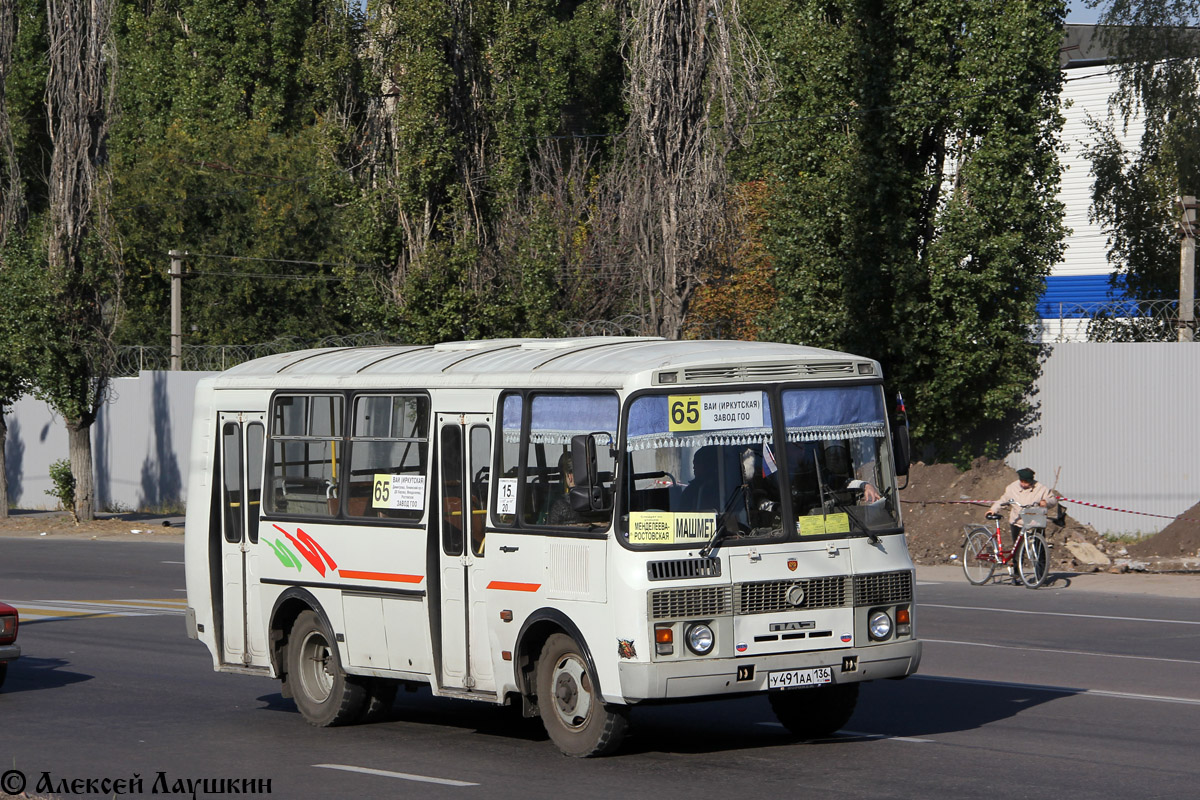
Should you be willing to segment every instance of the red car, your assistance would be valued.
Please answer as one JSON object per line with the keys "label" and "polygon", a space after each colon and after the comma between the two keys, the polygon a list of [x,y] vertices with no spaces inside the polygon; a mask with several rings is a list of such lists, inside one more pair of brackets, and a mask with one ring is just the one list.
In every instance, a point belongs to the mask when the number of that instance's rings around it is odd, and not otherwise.
{"label": "red car", "polygon": [[4,682],[9,662],[17,659],[20,655],[20,648],[15,642],[19,625],[19,617],[17,609],[0,601],[0,687]]}

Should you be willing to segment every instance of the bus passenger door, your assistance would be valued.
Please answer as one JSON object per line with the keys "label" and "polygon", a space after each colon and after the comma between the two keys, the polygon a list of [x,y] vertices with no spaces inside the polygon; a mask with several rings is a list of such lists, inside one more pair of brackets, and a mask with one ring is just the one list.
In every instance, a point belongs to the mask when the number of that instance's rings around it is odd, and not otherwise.
{"label": "bus passenger door", "polygon": [[260,617],[259,567],[257,550],[264,448],[265,414],[260,412],[220,413],[221,469],[221,507],[220,538],[222,663],[244,666],[264,666],[268,665],[265,630]]}
{"label": "bus passenger door", "polygon": [[441,685],[446,688],[479,691],[495,691],[495,682],[487,624],[485,588],[486,584],[484,535],[488,497],[491,444],[491,414],[439,414],[437,418],[439,487],[440,560],[439,571],[441,602]]}

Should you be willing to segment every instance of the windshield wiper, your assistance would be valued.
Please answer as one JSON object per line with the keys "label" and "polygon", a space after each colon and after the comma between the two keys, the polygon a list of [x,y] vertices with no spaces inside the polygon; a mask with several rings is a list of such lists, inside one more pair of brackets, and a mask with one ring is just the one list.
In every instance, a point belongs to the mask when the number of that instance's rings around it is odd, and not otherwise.
{"label": "windshield wiper", "polygon": [[744,491],[745,485],[738,485],[732,491],[721,513],[717,515],[716,527],[713,534],[705,545],[699,552],[701,557],[709,558],[717,542],[724,538],[729,532],[731,520],[735,528],[737,524],[736,517],[730,513],[740,491]]}
{"label": "windshield wiper", "polygon": [[826,513],[827,507],[831,506],[835,509],[845,514],[850,521],[859,528],[860,532],[866,535],[869,543],[873,545],[878,543],[879,539],[873,530],[867,528],[864,522],[850,512],[848,508],[839,501],[833,489],[824,482],[820,465],[820,460],[814,456],[814,463],[816,470],[818,485],[822,506],[822,514]]}

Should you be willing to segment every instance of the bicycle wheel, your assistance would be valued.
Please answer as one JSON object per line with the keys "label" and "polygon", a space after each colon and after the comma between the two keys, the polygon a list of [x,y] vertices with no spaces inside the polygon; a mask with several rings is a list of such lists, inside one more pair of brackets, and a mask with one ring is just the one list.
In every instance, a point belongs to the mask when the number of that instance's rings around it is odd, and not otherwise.
{"label": "bicycle wheel", "polygon": [[1044,583],[1048,574],[1048,551],[1046,541],[1041,531],[1035,529],[1026,534],[1019,554],[1018,565],[1022,581],[1027,588],[1036,589]]}
{"label": "bicycle wheel", "polygon": [[980,585],[988,581],[992,576],[998,561],[994,538],[991,531],[983,526],[973,526],[967,531],[962,563],[963,569],[967,579],[971,584]]}

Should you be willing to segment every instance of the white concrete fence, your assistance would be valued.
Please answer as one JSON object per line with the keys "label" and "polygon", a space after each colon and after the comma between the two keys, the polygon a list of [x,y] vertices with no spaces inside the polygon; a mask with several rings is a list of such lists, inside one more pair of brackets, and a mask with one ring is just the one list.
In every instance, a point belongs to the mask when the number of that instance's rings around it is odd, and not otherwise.
{"label": "white concrete fence", "polygon": [[[1029,466],[1049,485],[1058,471],[1057,489],[1066,497],[1122,511],[1069,504],[1069,514],[1105,533],[1155,533],[1200,500],[1200,417],[1195,406],[1200,393],[1200,348],[1164,343],[1072,343],[1053,345],[1032,397],[1040,412],[1031,437],[1006,461],[1014,467]],[[185,504],[194,387],[208,372],[145,372],[134,378],[115,379],[111,401],[103,407],[93,433],[98,509],[168,509]],[[61,420],[40,401],[24,397],[8,414],[7,469],[11,504],[20,508],[51,508],[49,464],[67,457],[67,436]]]}

